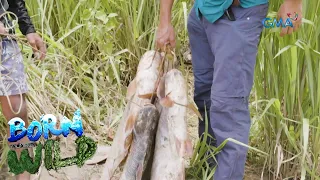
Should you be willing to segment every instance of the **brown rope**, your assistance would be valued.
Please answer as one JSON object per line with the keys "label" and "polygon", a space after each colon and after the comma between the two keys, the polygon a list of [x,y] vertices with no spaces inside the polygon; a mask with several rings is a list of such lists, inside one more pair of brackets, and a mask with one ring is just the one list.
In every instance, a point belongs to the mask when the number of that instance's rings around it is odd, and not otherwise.
{"label": "brown rope", "polygon": [[[157,100],[157,96],[155,96],[156,93],[160,83],[161,78],[167,73],[169,69],[170,63],[171,62],[167,61],[167,55],[169,48],[167,45],[165,49],[164,55],[161,60],[161,65],[160,63],[159,72],[160,70],[159,74],[155,88],[153,92],[154,92],[151,98],[151,104],[155,104],[156,100]],[[166,71],[165,69],[165,65],[166,61],[168,63]],[[161,53],[158,48],[158,50],[154,53],[156,54],[156,52],[159,52],[161,56]],[[153,59],[154,61],[154,57],[155,57],[154,55]],[[170,52],[172,53],[171,50]]]}

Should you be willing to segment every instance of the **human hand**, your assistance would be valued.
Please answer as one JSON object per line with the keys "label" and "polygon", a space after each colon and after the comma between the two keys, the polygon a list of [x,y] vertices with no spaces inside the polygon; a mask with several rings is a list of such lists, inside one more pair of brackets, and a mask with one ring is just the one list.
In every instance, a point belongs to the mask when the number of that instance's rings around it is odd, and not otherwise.
{"label": "human hand", "polygon": [[33,53],[34,51],[35,56],[41,60],[43,60],[45,58],[46,54],[46,47],[41,37],[36,33],[30,33],[26,35],[26,37],[29,43],[32,47]]}
{"label": "human hand", "polygon": [[281,27],[281,29],[280,36],[284,36],[287,34],[291,35],[293,31],[297,31],[302,23],[302,1],[300,0],[285,0],[281,6],[280,7],[278,13],[278,19],[281,17],[284,24],[287,18],[291,18],[291,20],[293,27],[288,26],[284,27]]}
{"label": "human hand", "polygon": [[164,25],[160,24],[157,30],[156,37],[156,45],[158,49],[160,49],[165,50],[166,46],[167,45],[168,45],[172,48],[174,48],[176,44],[175,39],[175,34],[173,26],[169,23],[165,23]]}

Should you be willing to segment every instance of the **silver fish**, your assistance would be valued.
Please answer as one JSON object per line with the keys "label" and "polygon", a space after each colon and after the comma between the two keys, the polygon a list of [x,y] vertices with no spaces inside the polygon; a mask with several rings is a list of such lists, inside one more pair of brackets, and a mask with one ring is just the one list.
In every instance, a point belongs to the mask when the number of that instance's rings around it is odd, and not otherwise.
{"label": "silver fish", "polygon": [[191,141],[188,136],[186,118],[187,108],[196,109],[190,103],[188,104],[186,83],[181,72],[176,69],[172,69],[166,73],[166,74],[161,80],[157,92],[162,108],[156,136],[156,142],[154,160],[152,165],[151,180],[185,180],[185,171],[184,158],[192,156],[193,150]]}
{"label": "silver fish", "polygon": [[154,145],[154,141],[156,132],[156,128],[158,123],[159,117],[159,113],[154,105],[150,104],[151,105],[147,105],[140,110],[133,130],[133,142],[131,146],[129,154],[126,161],[122,175],[120,179],[123,180],[133,180],[150,179],[150,172],[146,171],[147,165],[153,155]]}
{"label": "silver fish", "polygon": [[128,101],[127,107],[122,119],[118,128],[105,164],[101,178],[101,180],[110,180],[113,176],[116,170],[125,159],[127,155],[132,142],[132,132],[139,110],[146,104],[150,104],[151,98],[155,93],[153,93],[157,83],[158,79],[159,71],[159,67],[161,63],[161,58],[160,54],[155,51],[147,51],[140,60],[138,67],[137,74],[133,81],[130,84],[127,90],[126,98]]}

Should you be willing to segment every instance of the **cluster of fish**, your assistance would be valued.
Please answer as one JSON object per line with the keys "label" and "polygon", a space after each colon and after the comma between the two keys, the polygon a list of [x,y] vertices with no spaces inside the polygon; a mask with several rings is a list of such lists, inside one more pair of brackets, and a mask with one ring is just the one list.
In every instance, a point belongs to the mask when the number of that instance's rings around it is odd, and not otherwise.
{"label": "cluster of fish", "polygon": [[120,179],[123,180],[135,180],[148,179],[155,180],[159,179],[164,180],[185,180],[185,171],[184,158],[192,156],[193,150],[191,141],[188,137],[187,128],[186,115],[188,107],[195,111],[198,116],[200,115],[192,104],[188,104],[187,91],[187,85],[181,72],[176,69],[171,69],[162,75],[163,62],[164,60],[158,52],[154,51],[147,51],[140,60],[138,67],[136,76],[128,87],[127,98],[128,103],[125,111],[117,130],[115,137],[108,153],[106,159],[101,180],[112,180],[117,169],[123,165],[122,173]]}

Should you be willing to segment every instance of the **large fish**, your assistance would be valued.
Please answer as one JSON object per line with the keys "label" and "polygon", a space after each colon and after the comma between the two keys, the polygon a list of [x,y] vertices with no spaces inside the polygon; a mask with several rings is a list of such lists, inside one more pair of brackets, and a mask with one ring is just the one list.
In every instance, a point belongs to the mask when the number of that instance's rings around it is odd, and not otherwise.
{"label": "large fish", "polygon": [[[152,176],[151,180],[184,180],[185,176],[184,158],[192,156],[193,150],[191,142],[188,136],[186,118],[188,106],[198,114],[199,114],[195,107],[191,104],[188,103],[186,83],[182,74],[178,69],[172,69],[166,73],[166,75],[161,79],[158,90],[158,97],[159,97],[161,106],[163,106],[158,126],[156,137],[156,142],[154,159],[151,172]],[[161,176],[156,176],[161,173]]]}
{"label": "large fish", "polygon": [[172,132],[170,136],[168,124],[167,115],[168,108],[162,108],[162,109],[156,135],[156,141],[154,154],[151,173],[151,180],[184,180],[185,176],[184,159],[179,157],[176,153],[173,153],[174,149],[170,142],[170,138],[172,138]]}
{"label": "large fish", "polygon": [[[167,118],[169,129],[172,131],[173,135],[172,143],[176,145],[177,152],[180,157],[191,156],[192,154],[192,146],[191,141],[188,136],[187,129],[187,109],[188,107],[198,113],[195,107],[190,103],[188,103],[187,89],[187,85],[185,80],[181,72],[177,69],[173,69],[166,73],[164,80],[164,94],[159,96],[163,96],[160,101],[161,105],[168,108],[167,114]],[[161,88],[158,90],[161,91]]]}
{"label": "large fish", "polygon": [[133,80],[128,87],[127,99],[130,99],[135,93],[137,94],[139,98],[146,99],[150,99],[154,96],[156,96],[156,90],[160,77],[159,79],[160,75],[161,55],[157,52],[152,50],[146,52],[141,59],[138,66],[137,71],[136,77]]}
{"label": "large fish", "polygon": [[126,157],[128,153],[130,146],[132,142],[132,130],[136,120],[139,110],[146,104],[150,104],[151,98],[155,93],[154,92],[156,85],[158,82],[159,71],[159,67],[161,63],[161,58],[160,54],[155,51],[147,51],[140,60],[138,67],[136,76],[133,81],[129,84],[126,97],[128,101],[127,107],[122,119],[120,123],[118,128],[105,164],[101,178],[101,180],[110,180],[121,163]]}
{"label": "large fish", "polygon": [[156,128],[158,123],[159,117],[159,113],[154,105],[150,104],[151,105],[147,105],[140,110],[133,130],[133,141],[131,146],[130,151],[125,164],[122,175],[120,179],[123,180],[133,180],[150,179],[150,172],[146,172],[147,165],[150,159],[153,155],[154,149],[154,140],[156,132]]}

